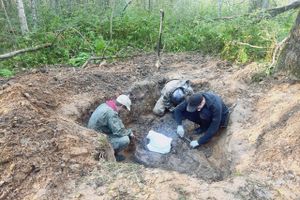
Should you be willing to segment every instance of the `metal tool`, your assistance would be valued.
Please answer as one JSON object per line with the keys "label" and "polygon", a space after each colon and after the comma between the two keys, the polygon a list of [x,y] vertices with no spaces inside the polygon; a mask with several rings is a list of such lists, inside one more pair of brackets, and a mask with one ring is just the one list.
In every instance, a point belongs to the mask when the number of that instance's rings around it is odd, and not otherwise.
{"label": "metal tool", "polygon": [[191,140],[188,138],[184,136],[183,137],[179,137],[180,139],[187,143],[188,143],[188,146],[190,144]]}

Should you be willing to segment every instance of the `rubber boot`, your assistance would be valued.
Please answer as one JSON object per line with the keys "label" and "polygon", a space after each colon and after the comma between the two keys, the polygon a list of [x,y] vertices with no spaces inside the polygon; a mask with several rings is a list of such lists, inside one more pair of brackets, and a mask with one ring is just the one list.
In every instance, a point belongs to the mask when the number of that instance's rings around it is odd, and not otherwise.
{"label": "rubber boot", "polygon": [[120,162],[125,160],[127,158],[125,156],[119,153],[115,153],[115,157],[117,162]]}

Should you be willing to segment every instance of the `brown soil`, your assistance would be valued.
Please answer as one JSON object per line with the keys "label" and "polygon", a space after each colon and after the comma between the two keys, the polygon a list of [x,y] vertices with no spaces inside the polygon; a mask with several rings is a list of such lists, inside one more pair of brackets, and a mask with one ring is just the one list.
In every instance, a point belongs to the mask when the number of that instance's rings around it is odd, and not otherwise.
{"label": "brown soil", "polygon": [[[59,68],[45,68],[31,71],[8,80],[0,80],[0,199],[223,199],[300,199],[300,134],[300,104],[299,83],[288,79],[281,75],[263,79],[259,82],[251,82],[251,77],[260,70],[255,63],[239,68],[226,62],[196,54],[164,55],[162,68],[158,70],[154,67],[155,55],[147,55],[124,61],[101,65],[90,65],[87,69]],[[237,104],[231,116],[229,127],[210,142],[198,150],[191,150],[182,142],[175,153],[171,153],[165,165],[156,165],[151,168],[131,162],[115,163],[112,149],[104,135],[85,128],[85,124],[90,114],[101,102],[125,92],[131,92],[133,99],[133,111],[120,114],[128,127],[133,129],[137,137],[136,152],[130,156],[136,157],[143,142],[144,137],[150,129],[169,119],[167,114],[164,118],[156,118],[150,113],[165,81],[174,78],[185,78],[191,80],[196,91],[211,90],[219,94],[228,105]],[[199,164],[192,163],[190,169],[188,163],[192,159]]]}

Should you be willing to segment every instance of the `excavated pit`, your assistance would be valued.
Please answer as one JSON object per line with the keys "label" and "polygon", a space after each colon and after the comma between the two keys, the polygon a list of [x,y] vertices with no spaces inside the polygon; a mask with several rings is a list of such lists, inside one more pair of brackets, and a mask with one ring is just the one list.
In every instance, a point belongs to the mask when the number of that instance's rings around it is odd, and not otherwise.
{"label": "excavated pit", "polygon": [[[211,142],[197,149],[191,149],[188,143],[177,136],[176,131],[177,126],[175,121],[172,116],[172,113],[167,112],[163,117],[158,117],[151,113],[156,101],[160,97],[160,92],[165,82],[165,81],[158,82],[152,81],[142,81],[134,84],[127,93],[130,93],[132,101],[132,108],[131,112],[121,112],[120,115],[124,123],[126,128],[131,128],[136,137],[134,141],[131,142],[128,148],[123,151],[126,157],[126,162],[132,162],[141,164],[147,167],[177,171],[181,173],[185,173],[208,181],[219,181],[230,174],[229,163],[224,153],[220,149],[226,151],[226,147],[224,148],[223,140],[217,140],[222,136],[226,135],[226,131],[222,131],[214,140],[216,142]],[[150,130],[156,131],[168,137],[172,138],[171,146],[171,150],[167,155],[149,151],[147,147],[149,141],[146,137]],[[200,135],[192,135],[191,132],[197,126],[191,122],[184,121],[184,126],[186,130],[186,136],[191,139],[197,139]],[[193,85],[194,88],[205,90],[206,88],[200,85]],[[84,116],[87,122],[87,116]],[[91,114],[91,110],[87,113]]]}
{"label": "excavated pit", "polygon": [[[64,68],[36,70],[1,82],[1,107],[0,132],[1,156],[0,199],[215,199],[298,199],[300,183],[299,172],[299,117],[300,85],[280,74],[257,83],[253,83],[251,78],[253,74],[260,71],[260,67],[255,63],[242,67],[230,66],[225,62],[197,54],[184,54],[164,55],[164,66],[158,70],[152,67],[156,55],[147,55],[121,62],[110,64],[89,66],[85,69]],[[237,104],[232,114],[228,128],[198,150],[192,150],[175,136],[173,118],[168,114],[161,118],[152,115],[152,109],[164,83],[158,81],[163,78],[169,79],[180,78],[192,80],[194,91],[211,90],[219,94],[228,105]],[[113,152],[104,135],[88,129],[84,125],[90,114],[99,104],[128,90],[132,84],[131,91],[133,104],[132,112],[125,112],[121,114],[126,126],[133,129],[137,138],[135,146],[127,150],[130,159],[123,163],[115,163]],[[161,155],[147,151],[145,137],[150,129],[161,131],[166,130],[167,134],[174,134],[172,153]],[[186,124],[186,129],[194,129],[193,125]],[[149,80],[144,82],[132,83],[145,79]],[[143,163],[147,168],[135,162]]]}

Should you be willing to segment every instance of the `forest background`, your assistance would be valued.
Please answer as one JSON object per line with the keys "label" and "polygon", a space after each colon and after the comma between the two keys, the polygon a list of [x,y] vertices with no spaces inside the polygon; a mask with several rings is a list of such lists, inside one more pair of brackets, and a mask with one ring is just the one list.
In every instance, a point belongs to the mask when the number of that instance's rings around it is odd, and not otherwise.
{"label": "forest background", "polygon": [[0,60],[0,76],[10,77],[18,72],[33,68],[50,65],[54,67],[69,66],[81,67],[91,56],[106,57],[122,57],[156,51],[159,36],[160,16],[160,9],[164,11],[162,46],[162,52],[178,52],[195,51],[215,56],[219,56],[223,59],[242,65],[254,61],[261,63],[261,67],[266,75],[271,74],[274,60],[274,53],[279,45],[288,35],[295,21],[297,10],[292,10],[274,15],[270,12],[261,12],[277,7],[283,6],[294,2],[290,0],[168,0],[161,1],[155,0],[40,0],[0,0],[0,55],[21,49],[38,47],[41,45],[45,47],[34,51]]}

